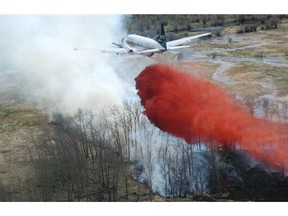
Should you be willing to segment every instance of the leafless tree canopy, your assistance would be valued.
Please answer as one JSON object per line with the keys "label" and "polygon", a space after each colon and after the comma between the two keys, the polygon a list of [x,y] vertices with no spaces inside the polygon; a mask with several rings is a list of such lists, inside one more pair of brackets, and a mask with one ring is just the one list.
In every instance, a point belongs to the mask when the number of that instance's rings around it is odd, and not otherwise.
{"label": "leafless tree canopy", "polygon": [[[230,191],[234,184],[241,184],[235,180],[241,178],[241,172],[235,168],[235,160],[238,156],[234,149],[241,151],[241,145],[234,143],[219,143],[218,148],[211,148],[212,144],[199,138],[196,144],[188,144],[183,140],[172,136],[161,131],[153,125],[149,121],[142,113],[142,108],[139,102],[126,102],[119,106],[114,106],[98,112],[94,112],[90,110],[80,110],[72,116],[54,115],[53,125],[43,126],[41,134],[36,135],[31,134],[27,147],[33,166],[30,185],[30,200],[58,201],[141,201],[145,195],[151,202],[155,193],[168,198],[172,198],[203,195],[210,193],[220,196]],[[280,120],[287,125],[287,102],[279,103],[265,99],[257,101],[252,97],[246,97],[241,102],[253,116],[260,109],[268,121]],[[11,200],[8,189],[2,188],[0,184],[1,200]],[[143,184],[147,188],[146,193],[143,189]]]}

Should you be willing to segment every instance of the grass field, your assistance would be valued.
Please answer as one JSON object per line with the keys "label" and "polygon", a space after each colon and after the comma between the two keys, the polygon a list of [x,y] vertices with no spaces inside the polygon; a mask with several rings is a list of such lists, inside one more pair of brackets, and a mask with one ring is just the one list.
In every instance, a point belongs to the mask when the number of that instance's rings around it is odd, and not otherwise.
{"label": "grass field", "polygon": [[[275,66],[263,63],[239,63],[225,72],[224,75],[228,76],[231,79],[237,81],[246,83],[248,86],[250,82],[249,92],[250,91],[254,92],[250,87],[256,86],[258,85],[259,87],[259,84],[255,84],[255,80],[259,83],[263,83],[271,81],[277,90],[277,96],[283,96],[287,95],[288,91],[288,76],[287,67]],[[266,93],[264,89],[263,89],[261,93],[264,94]],[[259,91],[258,94],[260,93]]]}

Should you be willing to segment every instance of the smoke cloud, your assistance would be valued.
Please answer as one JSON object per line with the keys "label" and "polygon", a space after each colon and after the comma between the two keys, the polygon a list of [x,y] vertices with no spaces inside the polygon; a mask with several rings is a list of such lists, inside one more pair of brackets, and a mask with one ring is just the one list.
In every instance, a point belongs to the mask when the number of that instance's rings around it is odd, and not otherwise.
{"label": "smoke cloud", "polygon": [[13,70],[14,81],[21,90],[26,99],[36,103],[40,109],[45,109],[48,114],[55,112],[60,112],[66,114],[71,114],[79,108],[86,108],[96,109],[109,105],[121,103],[126,94],[125,89],[126,88],[113,67],[111,55],[105,55],[92,51],[74,51],[74,48],[93,48],[97,49],[111,47],[111,42],[119,40],[124,33],[122,30],[122,20],[121,16],[111,16],[105,15],[89,16],[4,16],[0,17],[0,33],[1,37],[0,46],[1,51],[0,56],[0,71],[9,70]]}
{"label": "smoke cloud", "polygon": [[283,164],[287,157],[287,129],[280,123],[275,123],[267,122],[262,119],[253,117],[242,108],[234,103],[225,91],[216,85],[198,77],[194,77],[169,66],[158,64],[146,67],[135,79],[138,93],[141,99],[141,103],[145,108],[144,113],[155,126],[177,137],[181,137],[191,144],[196,142],[200,138],[206,143],[215,147],[221,144],[227,144],[236,143],[243,149],[248,151],[259,159],[264,160],[272,164]]}

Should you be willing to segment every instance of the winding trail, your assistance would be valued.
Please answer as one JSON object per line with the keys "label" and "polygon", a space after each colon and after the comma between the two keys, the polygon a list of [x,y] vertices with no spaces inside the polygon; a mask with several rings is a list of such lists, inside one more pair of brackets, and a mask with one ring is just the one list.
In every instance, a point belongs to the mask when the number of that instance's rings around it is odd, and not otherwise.
{"label": "winding trail", "polygon": [[251,48],[260,47],[268,43],[262,41],[256,40],[253,44],[247,45],[237,48],[215,48],[210,50],[200,51],[188,51],[184,52],[185,61],[203,61],[216,63],[221,65],[213,72],[212,76],[212,80],[222,83],[226,85],[245,84],[249,83],[250,84],[257,84],[259,85],[268,92],[271,92],[268,94],[262,95],[257,99],[264,98],[268,98],[274,100],[288,100],[288,95],[284,97],[278,97],[277,95],[278,91],[276,86],[273,84],[272,80],[268,78],[263,81],[236,81],[229,78],[225,73],[227,71],[233,67],[235,63],[248,62],[257,62],[279,67],[288,67],[288,60],[284,58],[280,57],[253,57],[255,58],[249,57],[241,57],[219,56],[208,56],[208,54],[220,52],[225,51],[230,51],[243,50]]}
{"label": "winding trail", "polygon": [[[260,101],[264,98],[269,99],[270,101],[279,105],[282,101],[288,101],[288,94],[282,97],[278,96],[278,91],[277,87],[270,78],[263,79],[260,81],[250,81],[242,80],[240,81],[232,80],[226,72],[233,68],[235,64],[245,62],[260,63],[267,64],[272,66],[281,67],[286,67],[288,70],[288,60],[284,58],[280,57],[271,57],[267,56],[259,57],[243,57],[217,56],[218,52],[228,51],[228,52],[247,49],[260,47],[265,45],[268,43],[258,40],[252,41],[252,44],[247,45],[243,39],[243,41],[237,41],[244,44],[242,47],[234,48],[213,48],[209,50],[200,51],[190,50],[183,51],[184,61],[191,61],[212,62],[220,65],[215,69],[212,75],[212,79],[217,82],[232,86],[238,84],[260,85],[266,93],[259,96],[255,101]],[[260,116],[264,115],[260,108],[256,108],[255,113]],[[225,38],[221,40],[215,42],[219,43],[225,43]]]}
{"label": "winding trail", "polygon": [[232,63],[228,62],[221,61],[217,61],[217,63],[220,63],[220,65],[214,72],[212,76],[212,79],[215,81],[222,82],[228,85],[233,85],[240,82],[237,81],[234,81],[229,78],[229,77],[224,75],[224,72],[230,69],[233,65]]}

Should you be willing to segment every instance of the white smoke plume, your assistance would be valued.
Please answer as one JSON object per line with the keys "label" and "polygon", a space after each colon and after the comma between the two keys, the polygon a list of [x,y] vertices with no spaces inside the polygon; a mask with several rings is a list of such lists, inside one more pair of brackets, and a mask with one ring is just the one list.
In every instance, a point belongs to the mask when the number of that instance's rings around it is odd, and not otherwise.
{"label": "white smoke plume", "polygon": [[7,70],[17,71],[14,74],[14,80],[28,100],[34,102],[41,109],[45,109],[48,115],[54,112],[60,112],[66,114],[71,114],[79,108],[86,108],[97,109],[106,105],[119,104],[126,96],[126,87],[123,81],[115,71],[115,64],[113,67],[113,62],[112,55],[101,54],[95,51],[75,51],[74,48],[93,48],[98,49],[111,47],[111,41],[119,41],[125,34],[122,25],[122,17],[115,15],[109,15],[55,16],[27,16],[0,16],[0,33],[1,37],[0,44],[0,71]]}
{"label": "white smoke plume", "polygon": [[[122,26],[122,16],[89,16],[0,16],[0,82],[1,80],[1,71],[8,71],[13,80],[13,84],[17,85],[25,99],[36,104],[40,110],[44,110],[52,117],[53,112],[72,115],[80,108],[97,110],[107,106],[111,106],[115,104],[122,104],[122,100],[140,100],[136,94],[134,79],[148,64],[155,63],[153,59],[139,56],[121,56],[101,54],[94,51],[75,51],[74,48],[92,48],[99,49],[111,47],[111,41],[118,42],[126,34]],[[193,166],[200,170],[189,173],[187,165],[187,170],[178,171],[183,162],[187,164],[187,156],[180,155],[180,149],[190,147],[178,139],[161,132],[145,118],[145,130],[140,128],[134,133],[127,135],[132,139],[137,140],[138,145],[130,148],[131,160],[138,162],[144,169],[137,177],[139,181],[147,182],[153,191],[163,196],[179,196],[181,190],[175,186],[179,180],[177,176],[186,175],[185,189],[189,192],[202,190],[207,191],[207,182],[208,176],[207,163],[202,153],[193,151]]]}

